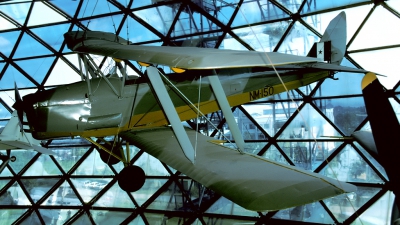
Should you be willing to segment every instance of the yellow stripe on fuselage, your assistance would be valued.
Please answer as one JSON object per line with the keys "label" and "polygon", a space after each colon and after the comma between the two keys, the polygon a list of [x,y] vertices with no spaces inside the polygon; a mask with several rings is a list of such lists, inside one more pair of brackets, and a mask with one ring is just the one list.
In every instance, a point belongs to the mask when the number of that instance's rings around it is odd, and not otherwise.
{"label": "yellow stripe on fuselage", "polygon": [[[144,114],[139,114],[132,117],[130,122],[121,127],[106,128],[91,130],[80,132],[53,132],[37,133],[37,135],[43,139],[50,137],[80,136],[85,137],[97,137],[112,136],[124,131],[138,129],[151,128],[169,125],[162,111],[158,109],[158,111],[149,112]],[[308,74],[305,78],[298,80],[286,82],[285,85],[281,84],[265,87],[260,89],[234,95],[230,96],[226,96],[231,106],[236,106],[283,92],[304,86],[324,78],[328,76],[328,73],[320,74],[315,75]],[[192,119],[197,117],[197,111],[188,105],[175,108],[181,120],[184,121]],[[200,111],[204,114],[208,114],[219,110],[219,106],[215,100],[200,102]]]}

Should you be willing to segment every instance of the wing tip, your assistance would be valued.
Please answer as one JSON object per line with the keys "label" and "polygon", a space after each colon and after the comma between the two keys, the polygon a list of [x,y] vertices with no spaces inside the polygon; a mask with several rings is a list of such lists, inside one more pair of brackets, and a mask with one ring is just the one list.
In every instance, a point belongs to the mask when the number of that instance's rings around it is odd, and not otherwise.
{"label": "wing tip", "polygon": [[367,73],[366,74],[362,80],[361,85],[362,90],[364,90],[364,88],[365,88],[371,83],[375,80],[377,79],[377,77],[375,73],[369,72]]}

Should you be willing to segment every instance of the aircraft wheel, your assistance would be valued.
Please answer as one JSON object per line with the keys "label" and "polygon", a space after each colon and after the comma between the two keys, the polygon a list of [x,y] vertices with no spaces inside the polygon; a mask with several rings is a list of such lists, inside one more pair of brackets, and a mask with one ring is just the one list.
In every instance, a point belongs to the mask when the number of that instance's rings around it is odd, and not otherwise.
{"label": "aircraft wheel", "polygon": [[[103,150],[96,147],[100,155],[101,160],[105,163],[111,166],[112,165],[114,165],[120,162],[120,160],[112,156],[108,153]],[[114,147],[113,153],[118,156],[121,157],[121,150],[120,152],[121,146],[117,146],[119,147]],[[108,149],[112,149],[112,146],[108,144],[103,144],[104,147]]]}
{"label": "aircraft wheel", "polygon": [[124,168],[123,168],[119,174],[117,176],[118,183],[121,189],[128,192],[134,192],[138,190],[144,185],[145,181],[145,174],[142,168],[141,168],[137,166],[128,166]]}

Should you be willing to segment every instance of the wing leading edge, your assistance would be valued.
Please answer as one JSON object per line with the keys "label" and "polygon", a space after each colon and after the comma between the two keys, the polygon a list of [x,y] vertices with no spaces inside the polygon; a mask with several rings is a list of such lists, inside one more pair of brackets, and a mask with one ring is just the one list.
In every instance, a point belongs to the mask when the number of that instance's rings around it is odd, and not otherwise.
{"label": "wing leading edge", "polygon": [[259,211],[278,210],[306,204],[347,192],[352,192],[356,190],[355,186],[294,167],[274,162],[251,154],[241,154],[236,151],[211,142],[213,138],[198,134],[196,144],[196,132],[192,130],[186,130],[193,145],[197,144],[196,163],[192,165],[181,152],[178,142],[173,138],[173,132],[169,127],[126,132],[119,134],[126,140],[167,164],[187,175],[193,179],[239,205],[249,210]]}
{"label": "wing leading edge", "polygon": [[274,52],[267,53],[263,52],[230,50],[205,48],[187,47],[157,46],[126,45],[127,41],[121,38],[118,39],[110,33],[95,31],[72,31],[64,34],[67,45],[72,51],[95,54],[123,59],[133,60],[148,63],[156,64],[185,69],[214,69],[233,68],[280,65],[285,65],[299,63],[320,62],[321,60],[316,58],[292,55]]}

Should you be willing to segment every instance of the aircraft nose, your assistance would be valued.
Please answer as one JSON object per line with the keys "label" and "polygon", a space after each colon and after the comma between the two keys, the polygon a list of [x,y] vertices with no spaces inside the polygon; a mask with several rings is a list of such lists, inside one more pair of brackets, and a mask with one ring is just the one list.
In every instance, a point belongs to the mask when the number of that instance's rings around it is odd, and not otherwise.
{"label": "aircraft nose", "polygon": [[43,91],[27,95],[23,97],[23,109],[26,114],[27,119],[33,133],[33,136],[37,132],[45,132],[47,125],[47,120],[49,108],[48,109],[49,100],[52,94],[52,91]]}

